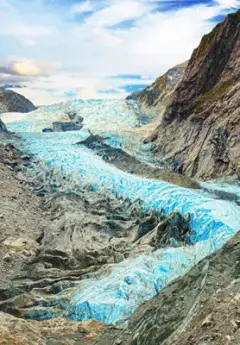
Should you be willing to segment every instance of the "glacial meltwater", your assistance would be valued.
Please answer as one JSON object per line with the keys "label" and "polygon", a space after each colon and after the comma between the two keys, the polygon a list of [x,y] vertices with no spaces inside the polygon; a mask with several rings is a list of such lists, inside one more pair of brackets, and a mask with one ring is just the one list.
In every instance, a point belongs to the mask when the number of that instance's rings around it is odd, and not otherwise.
{"label": "glacial meltwater", "polygon": [[[82,145],[74,145],[88,136],[88,130],[99,133],[103,136],[109,137],[108,144],[117,147],[132,150],[132,154],[139,154],[141,158],[148,153],[141,151],[141,141],[129,132],[142,125],[143,116],[134,102],[128,103],[124,101],[107,101],[76,101],[69,103],[46,107],[41,107],[37,111],[27,114],[15,115],[15,121],[9,121],[8,128],[16,132],[23,140],[20,147],[26,152],[33,154],[37,157],[43,167],[51,169],[58,178],[59,183],[56,188],[63,193],[77,193],[79,189],[90,188],[95,191],[104,190],[112,198],[119,198],[128,199],[132,202],[140,199],[145,210],[163,211],[166,216],[175,211],[184,216],[189,215],[190,219],[191,232],[188,245],[179,247],[174,244],[170,247],[142,254],[112,265],[98,277],[88,279],[78,288],[73,289],[70,301],[64,306],[62,314],[46,314],[46,318],[63,316],[75,320],[87,320],[93,318],[108,323],[115,323],[120,320],[126,320],[143,301],[151,298],[174,279],[183,274],[200,260],[224,245],[240,228],[240,209],[235,199],[231,200],[222,200],[212,195],[214,190],[228,189],[223,185],[204,183],[203,190],[193,190],[173,185],[163,181],[144,178],[122,171],[105,161],[92,150]],[[42,129],[49,127],[53,121],[63,121],[67,111],[75,111],[84,118],[84,125],[82,130],[74,132],[58,132],[42,133]],[[232,195],[238,195],[239,188],[233,186],[229,188]],[[34,314],[28,317],[36,318]]]}

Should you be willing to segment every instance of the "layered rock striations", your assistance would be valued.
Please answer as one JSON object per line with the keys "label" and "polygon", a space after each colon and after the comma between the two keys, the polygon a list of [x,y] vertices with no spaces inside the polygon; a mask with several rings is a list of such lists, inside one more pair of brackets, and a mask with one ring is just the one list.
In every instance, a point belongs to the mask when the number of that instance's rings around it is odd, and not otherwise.
{"label": "layered rock striations", "polygon": [[170,100],[172,94],[175,89],[179,83],[183,76],[188,62],[183,63],[178,65],[170,69],[163,75],[156,79],[153,84],[142,90],[133,93],[127,97],[127,100],[133,100],[138,101],[140,105],[142,110],[147,112],[156,111],[159,113],[163,112]]}
{"label": "layered rock striations", "polygon": [[13,91],[1,88],[0,89],[0,113],[11,112],[18,112],[25,113],[30,112],[36,110],[36,107],[27,99],[23,96]]}
{"label": "layered rock striations", "polygon": [[208,179],[218,176],[239,174],[240,144],[240,10],[235,13],[228,15],[224,21],[216,26],[211,33],[203,37],[199,46],[193,53],[183,78],[172,95],[171,101],[164,114],[161,122],[151,136],[151,140],[156,142],[155,151],[161,160],[174,170],[181,168],[181,172],[193,177]]}

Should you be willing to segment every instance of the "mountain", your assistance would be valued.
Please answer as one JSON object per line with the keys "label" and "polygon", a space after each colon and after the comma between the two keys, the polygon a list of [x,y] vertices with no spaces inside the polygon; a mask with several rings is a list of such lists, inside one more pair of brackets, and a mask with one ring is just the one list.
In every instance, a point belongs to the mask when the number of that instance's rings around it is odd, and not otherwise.
{"label": "mountain", "polygon": [[25,113],[30,112],[34,110],[36,110],[36,108],[32,103],[32,102],[27,99],[23,96],[11,90],[0,88],[0,113],[9,112],[18,112]]}
{"label": "mountain", "polygon": [[147,112],[152,111],[157,111],[159,114],[165,110],[166,106],[169,102],[171,95],[182,78],[188,62],[183,63],[178,65],[170,69],[162,76],[155,80],[155,82],[143,90],[139,90],[131,94],[127,98],[127,100],[134,100],[139,102],[142,110]]}
{"label": "mountain", "polygon": [[234,175],[239,171],[240,151],[240,10],[235,13],[228,15],[224,21],[216,26],[211,33],[203,37],[197,49],[193,53],[183,77],[175,91],[159,125],[149,138],[156,143],[154,151],[160,159],[170,166],[174,170],[178,170],[190,176],[206,180],[217,176]]}

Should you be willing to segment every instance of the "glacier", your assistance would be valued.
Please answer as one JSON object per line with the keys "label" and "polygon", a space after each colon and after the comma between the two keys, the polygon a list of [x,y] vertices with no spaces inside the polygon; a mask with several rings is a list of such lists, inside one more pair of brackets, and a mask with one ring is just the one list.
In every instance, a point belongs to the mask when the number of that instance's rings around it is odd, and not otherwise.
{"label": "glacier", "polygon": [[[91,150],[81,145],[73,145],[88,136],[87,129],[95,130],[110,136],[110,145],[130,147],[137,151],[141,151],[139,139],[131,136],[125,132],[137,128],[140,122],[137,107],[134,103],[130,106],[122,101],[75,101],[68,104],[62,104],[50,107],[42,107],[33,113],[22,115],[15,121],[7,123],[9,129],[18,132],[22,139],[21,147],[24,151],[35,155],[44,167],[51,169],[61,182],[57,187],[60,192],[75,193],[80,189],[90,186],[95,191],[104,190],[113,198],[122,198],[132,201],[141,200],[145,210],[163,211],[166,216],[173,212],[178,212],[184,216],[189,215],[192,232],[189,239],[190,245],[184,247],[160,249],[155,252],[142,255],[124,261],[110,268],[110,272],[97,279],[87,280],[79,289],[74,291],[67,309],[67,317],[74,320],[87,320],[93,318],[106,323],[115,323],[120,320],[124,320],[130,316],[142,302],[154,296],[165,286],[174,279],[183,274],[200,260],[223,246],[240,228],[240,209],[236,203],[225,200],[216,199],[208,193],[188,189],[157,180],[144,178],[124,172],[105,162]],[[76,111],[84,118],[85,128],[79,132],[51,133],[41,133],[42,129],[48,126],[53,121],[61,119],[68,109]],[[217,188],[218,184],[212,185],[205,184],[206,189]]]}

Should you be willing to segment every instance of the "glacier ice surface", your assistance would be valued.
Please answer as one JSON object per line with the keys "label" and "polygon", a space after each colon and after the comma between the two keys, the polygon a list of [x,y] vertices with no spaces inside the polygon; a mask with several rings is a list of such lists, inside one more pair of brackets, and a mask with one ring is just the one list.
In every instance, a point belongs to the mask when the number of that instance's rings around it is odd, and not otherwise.
{"label": "glacier ice surface", "polygon": [[[79,187],[90,185],[96,190],[105,189],[113,197],[118,196],[133,201],[141,199],[146,210],[154,209],[159,211],[164,210],[166,216],[172,212],[177,211],[184,216],[189,214],[192,231],[190,239],[192,246],[162,249],[150,254],[126,260],[112,268],[111,273],[98,280],[90,280],[73,295],[68,310],[69,317],[74,320],[84,320],[92,318],[108,323],[114,323],[118,320],[122,320],[131,315],[139,304],[155,295],[172,280],[182,274],[204,257],[218,249],[240,229],[240,209],[236,204],[222,200],[217,200],[206,194],[180,187],[174,186],[166,182],[138,177],[121,171],[105,162],[93,152],[85,147],[73,145],[87,136],[87,131],[61,133],[41,133],[41,129],[57,118],[66,105],[57,105],[54,107],[43,107],[32,113],[25,115],[20,121],[9,123],[9,128],[19,132],[23,139],[23,147],[25,151],[35,154],[44,165],[54,170],[60,177],[64,177],[64,183],[59,187],[63,191],[71,191],[76,192]],[[123,131],[138,126],[138,120],[133,111],[130,116],[125,103],[113,103],[109,101],[104,105],[98,102],[83,102],[77,101],[67,106],[73,110],[80,109],[88,128],[93,129],[101,129],[105,132],[118,133],[120,125]],[[121,135],[112,140],[112,145],[121,145]]]}

